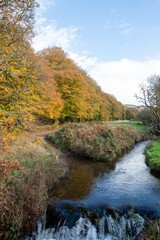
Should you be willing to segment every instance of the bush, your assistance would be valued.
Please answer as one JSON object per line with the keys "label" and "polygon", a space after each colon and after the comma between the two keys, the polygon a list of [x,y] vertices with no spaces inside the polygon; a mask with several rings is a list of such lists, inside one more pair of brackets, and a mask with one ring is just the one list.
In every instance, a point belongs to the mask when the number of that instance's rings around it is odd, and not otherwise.
{"label": "bush", "polygon": [[[0,203],[0,210],[1,214],[0,223],[0,239],[19,239],[19,237],[32,229],[35,225],[39,217],[43,215],[45,209],[46,201],[48,198],[48,191],[58,182],[59,178],[64,177],[67,167],[66,163],[63,161],[57,153],[53,151],[49,151],[49,147],[45,145],[42,141],[42,139],[37,138],[32,140],[30,139],[21,139],[20,142],[15,143],[11,149],[10,153],[3,157],[3,161],[5,164],[5,168],[1,169],[1,176]],[[2,176],[2,171],[5,170]],[[15,164],[10,164],[13,162]]]}
{"label": "bush", "polygon": [[88,124],[80,123],[82,124],[76,123],[70,123],[63,126],[59,131],[49,134],[48,138],[53,142],[64,149],[68,150],[72,152],[76,155],[80,155],[81,156],[90,158],[99,161],[110,161],[116,158],[116,156],[129,149],[134,146],[135,142],[138,142],[147,138],[144,132],[136,130],[129,130],[120,126],[112,127],[108,125],[104,124]]}

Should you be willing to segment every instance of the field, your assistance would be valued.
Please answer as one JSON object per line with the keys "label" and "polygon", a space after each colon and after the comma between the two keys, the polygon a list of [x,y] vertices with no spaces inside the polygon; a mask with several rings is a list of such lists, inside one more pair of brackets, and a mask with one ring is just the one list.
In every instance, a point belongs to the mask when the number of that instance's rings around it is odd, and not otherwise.
{"label": "field", "polygon": [[140,130],[144,132],[147,132],[147,130],[146,126],[145,126],[140,122],[127,121],[123,120],[125,121],[120,121],[106,122],[106,124],[107,124],[114,127],[119,126],[123,127],[127,129],[138,130]]}

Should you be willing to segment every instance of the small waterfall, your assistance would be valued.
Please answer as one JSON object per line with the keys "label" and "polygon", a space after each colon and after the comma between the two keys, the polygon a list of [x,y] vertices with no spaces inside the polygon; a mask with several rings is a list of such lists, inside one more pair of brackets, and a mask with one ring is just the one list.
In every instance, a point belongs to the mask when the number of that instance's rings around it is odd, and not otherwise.
{"label": "small waterfall", "polygon": [[121,215],[114,211],[114,214],[106,214],[102,217],[95,220],[96,224],[93,224],[93,221],[87,217],[80,217],[70,229],[67,225],[68,225],[67,220],[63,222],[62,226],[60,221],[55,227],[51,227],[46,229],[44,225],[39,222],[36,231],[32,233],[32,237],[28,237],[24,240],[127,240],[134,239],[140,232],[143,228],[144,220],[141,216],[137,214]]}
{"label": "small waterfall", "polygon": [[99,239],[104,239],[105,237],[105,222],[106,218],[104,215],[99,221]]}
{"label": "small waterfall", "polygon": [[107,221],[108,232],[113,235],[119,237],[119,239],[127,239],[127,237],[131,237],[133,238],[138,235],[143,228],[144,222],[144,220],[140,215],[136,214],[134,216],[127,219],[123,216],[118,219],[115,219],[111,217],[113,216],[108,216],[106,217]]}

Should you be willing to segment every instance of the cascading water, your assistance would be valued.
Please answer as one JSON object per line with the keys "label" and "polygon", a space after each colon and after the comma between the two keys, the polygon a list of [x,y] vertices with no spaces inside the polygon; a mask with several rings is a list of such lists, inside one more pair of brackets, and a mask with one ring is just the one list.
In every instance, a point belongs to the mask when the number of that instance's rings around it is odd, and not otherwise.
{"label": "cascading water", "polygon": [[[75,165],[78,162],[78,168],[72,169],[70,177],[63,185],[57,195],[60,200],[49,203],[43,223],[38,223],[37,230],[33,232],[31,236],[26,238],[25,240],[123,240],[130,240],[135,238],[143,228],[144,223],[144,219],[148,219],[148,215],[160,215],[159,199],[160,193],[160,179],[151,174],[149,169],[146,165],[144,151],[148,143],[149,142],[143,142],[136,145],[133,150],[118,161],[114,166],[109,163],[105,165],[100,165],[100,163],[95,163],[82,161],[73,161]],[[139,214],[136,214],[132,211],[127,212],[130,204],[134,206],[135,210]]]}
{"label": "cascading water", "polygon": [[25,240],[123,240],[128,240],[133,239],[139,234],[142,229],[144,224],[144,220],[141,216],[137,214],[129,215],[128,217],[120,216],[117,213],[113,215],[105,215],[99,219],[97,217],[97,223],[93,224],[89,218],[85,217],[80,217],[70,229],[67,225],[69,220],[67,218],[61,226],[61,219],[57,226],[46,229],[42,223],[38,223],[37,231],[33,232],[31,237],[29,237]]}

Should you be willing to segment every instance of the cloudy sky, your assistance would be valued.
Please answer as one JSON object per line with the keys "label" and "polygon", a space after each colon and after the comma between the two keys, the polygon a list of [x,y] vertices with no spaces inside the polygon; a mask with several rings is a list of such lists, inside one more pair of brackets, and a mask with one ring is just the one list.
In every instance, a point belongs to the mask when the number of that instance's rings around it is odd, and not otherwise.
{"label": "cloudy sky", "polygon": [[160,0],[38,0],[40,6],[36,11],[36,36],[33,40],[33,47],[38,51],[49,46],[61,46],[75,62],[89,73],[90,76],[101,86],[102,90],[113,95],[124,104],[138,104],[134,96],[139,90],[139,84],[143,82],[148,77],[155,74],[160,74]]}

